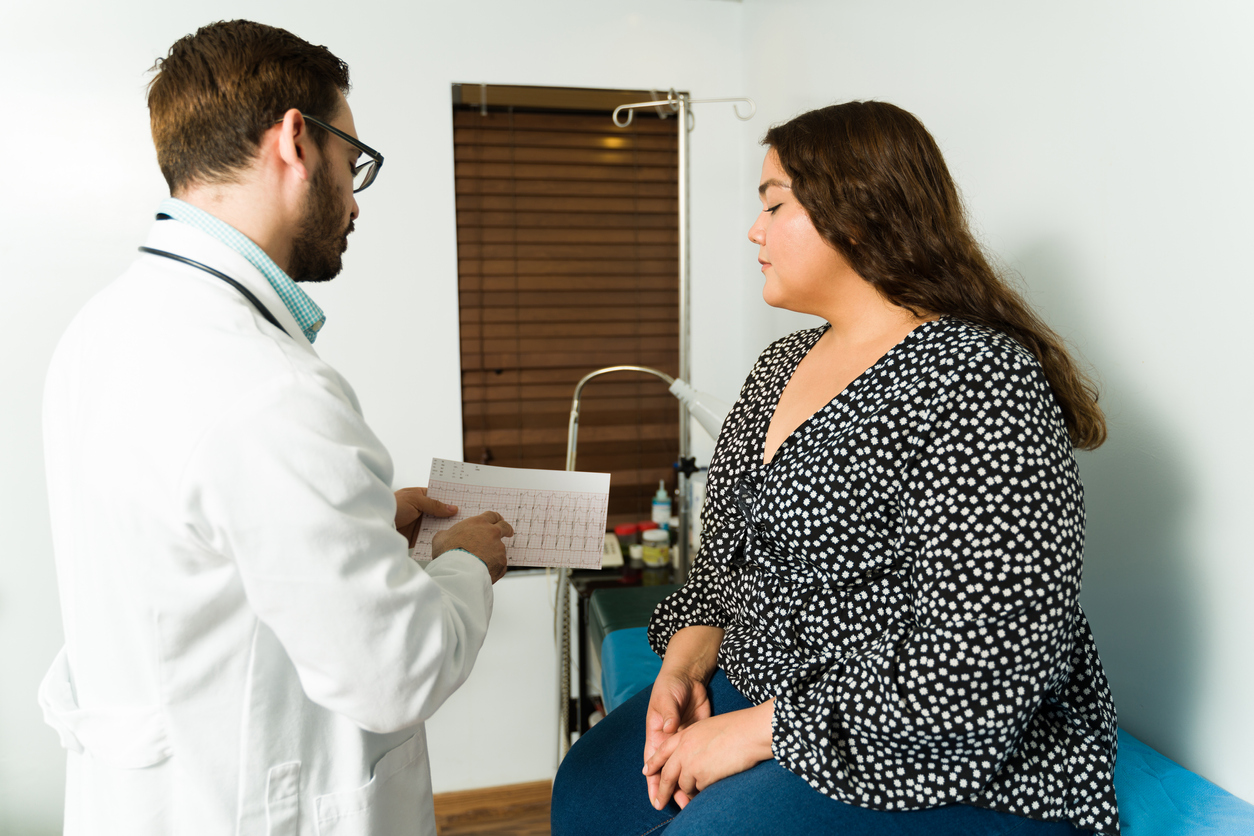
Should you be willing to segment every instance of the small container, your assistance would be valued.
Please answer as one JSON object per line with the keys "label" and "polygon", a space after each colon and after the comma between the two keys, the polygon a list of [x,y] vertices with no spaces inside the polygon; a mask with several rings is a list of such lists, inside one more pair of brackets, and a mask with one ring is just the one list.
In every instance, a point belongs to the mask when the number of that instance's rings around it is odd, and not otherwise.
{"label": "small container", "polygon": [[664,480],[659,480],[659,486],[652,502],[652,520],[657,523],[661,527],[666,528],[671,518],[671,499],[665,488]]}
{"label": "small container", "polygon": [[643,567],[643,545],[637,543],[629,545],[629,553],[628,564],[630,568],[639,569]]}
{"label": "small container", "polygon": [[615,526],[614,532],[619,541],[620,545],[625,548],[629,547],[640,542],[638,525],[634,523],[624,523]]}
{"label": "small container", "polygon": [[643,550],[642,559],[646,568],[655,568],[670,565],[670,552],[669,533],[662,529],[651,529],[643,533]]}

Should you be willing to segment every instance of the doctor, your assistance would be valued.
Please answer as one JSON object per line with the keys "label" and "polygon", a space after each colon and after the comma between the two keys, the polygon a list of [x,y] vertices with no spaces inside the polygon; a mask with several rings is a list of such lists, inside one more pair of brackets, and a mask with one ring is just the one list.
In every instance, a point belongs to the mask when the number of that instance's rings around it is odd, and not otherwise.
{"label": "doctor", "polygon": [[66,643],[40,688],[40,702],[68,752],[65,834],[435,834],[423,722],[467,678],[485,635],[493,601],[491,583],[503,576],[510,525],[494,512],[468,519],[436,540],[437,558],[424,570],[408,558],[406,535],[415,535],[421,513],[454,514],[419,489],[391,493],[391,458],[366,423],[351,386],[312,349],[324,315],[294,282],[327,280],[337,275],[358,208],[354,194],[375,178],[383,158],[356,138],[346,65],[328,51],[276,28],[238,20],[210,25],[178,41],[158,64],[148,97],[158,161],[174,198],[164,202],[138,260],[79,313],[58,347],[47,379],[44,422],[51,512]]}

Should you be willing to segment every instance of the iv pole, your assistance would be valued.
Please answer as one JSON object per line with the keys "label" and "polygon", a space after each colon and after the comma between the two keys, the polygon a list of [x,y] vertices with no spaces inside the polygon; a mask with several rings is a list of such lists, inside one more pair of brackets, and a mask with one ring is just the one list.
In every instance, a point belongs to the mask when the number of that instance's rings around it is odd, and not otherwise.
{"label": "iv pole", "polygon": [[[691,99],[687,93],[678,93],[672,87],[666,99],[620,105],[614,109],[611,118],[616,127],[627,127],[632,123],[635,110],[656,109],[662,118],[668,118],[663,109],[667,107],[678,116],[678,216],[679,266],[678,280],[679,358],[678,378],[690,383],[690,310],[689,141],[691,106],[695,104],[732,103],[735,115],[742,121],[748,121],[756,114],[756,102],[746,97]],[[570,745],[570,647],[569,568],[558,569],[556,600],[560,626],[558,630],[559,734],[558,763],[563,759]],[[690,566],[691,501],[688,476],[695,470],[690,447],[690,409],[682,397],[679,406],[679,462],[677,486],[679,528],[676,581],[681,583],[686,579]],[[567,470],[573,469],[578,400],[582,387],[591,378],[608,371],[635,371],[653,374],[671,383],[669,377],[655,370],[634,366],[619,366],[600,370],[585,377],[577,386],[568,445]],[[748,114],[741,115],[738,103],[748,104]],[[619,121],[624,111],[627,119]]]}
{"label": "iv pole", "polygon": [[[735,114],[740,121],[748,121],[756,114],[756,104],[752,99],[744,97],[699,99],[692,99],[685,93],[677,93],[672,87],[665,100],[626,104],[616,107],[611,117],[616,127],[630,126],[636,109],[668,107],[677,114],[679,122],[678,168],[679,264],[678,284],[679,352],[678,378],[691,383],[690,362],[690,305],[689,142],[691,106],[695,104],[718,103],[732,103]],[[678,557],[675,580],[680,583],[685,581],[690,568],[691,499],[688,480],[695,469],[691,457],[689,405],[681,399],[679,407],[679,464],[677,488],[679,528],[678,535]],[[748,114],[741,115],[739,103],[748,104]],[[626,121],[620,121],[620,115],[626,111]]]}

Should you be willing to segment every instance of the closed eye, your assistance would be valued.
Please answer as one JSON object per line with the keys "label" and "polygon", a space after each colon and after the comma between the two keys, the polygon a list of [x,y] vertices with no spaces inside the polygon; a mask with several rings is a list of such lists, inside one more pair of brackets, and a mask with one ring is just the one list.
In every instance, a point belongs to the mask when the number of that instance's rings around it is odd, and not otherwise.
{"label": "closed eye", "polygon": [[783,205],[780,203],[765,209],[764,211],[768,213],[773,214]]}

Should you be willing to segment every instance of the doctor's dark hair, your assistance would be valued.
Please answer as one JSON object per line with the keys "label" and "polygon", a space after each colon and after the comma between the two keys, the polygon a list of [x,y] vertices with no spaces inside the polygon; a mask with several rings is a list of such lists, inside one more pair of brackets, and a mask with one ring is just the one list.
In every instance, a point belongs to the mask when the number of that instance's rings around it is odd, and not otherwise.
{"label": "doctor's dark hair", "polygon": [[1040,363],[1063,414],[1073,446],[1093,450],[1106,440],[1106,426],[1096,387],[1071,357],[1063,341],[995,271],[970,232],[963,204],[935,140],[915,116],[889,103],[869,101],[839,104],[801,114],[790,121],[770,128],[761,142],[776,152],[780,165],[791,179],[791,190],[824,240],[843,256],[855,271],[891,302],[914,313],[948,315],[992,328],[1012,337],[1032,353]]}
{"label": "doctor's dark hair", "polygon": [[[282,29],[243,20],[212,23],[180,39],[150,68],[157,73],[148,86],[151,128],[159,166],[173,195],[195,183],[231,183],[255,157],[262,135],[292,108],[328,122],[338,114],[338,93],[347,94],[350,85],[348,66],[323,46],[315,46]],[[314,131],[314,141],[320,148],[327,137],[325,131]]]}

